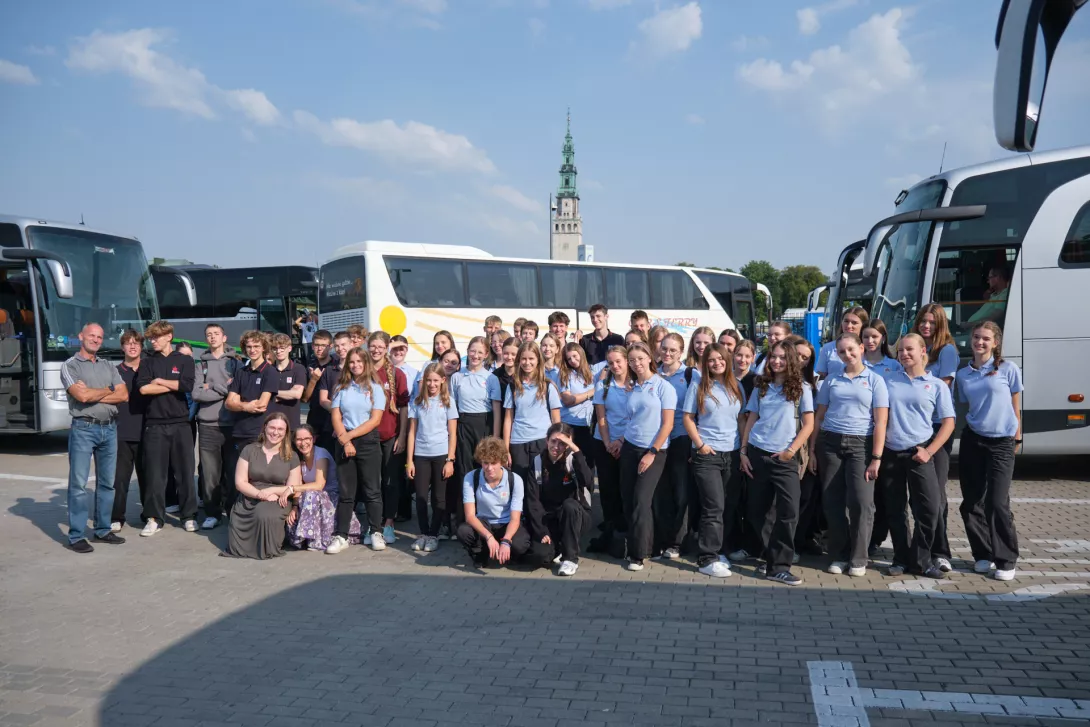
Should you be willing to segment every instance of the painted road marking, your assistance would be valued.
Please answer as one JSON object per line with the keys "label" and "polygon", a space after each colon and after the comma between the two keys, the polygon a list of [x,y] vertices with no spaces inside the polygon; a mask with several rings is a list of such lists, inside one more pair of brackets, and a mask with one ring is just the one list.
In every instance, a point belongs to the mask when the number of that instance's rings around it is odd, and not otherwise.
{"label": "painted road marking", "polygon": [[898,581],[889,585],[890,591],[916,596],[948,600],[964,600],[983,601],[996,603],[1036,601],[1063,593],[1080,590],[1090,589],[1090,584],[1070,583],[1047,584],[1026,586],[1008,593],[983,595],[939,590],[940,586],[952,583],[948,580],[938,581],[929,578]]}
{"label": "painted road marking", "polygon": [[1090,721],[1090,700],[1080,700],[971,693],[859,688],[851,662],[811,661],[808,665],[812,699],[819,727],[871,727],[866,711],[867,707],[890,709],[1020,717],[1061,718]]}

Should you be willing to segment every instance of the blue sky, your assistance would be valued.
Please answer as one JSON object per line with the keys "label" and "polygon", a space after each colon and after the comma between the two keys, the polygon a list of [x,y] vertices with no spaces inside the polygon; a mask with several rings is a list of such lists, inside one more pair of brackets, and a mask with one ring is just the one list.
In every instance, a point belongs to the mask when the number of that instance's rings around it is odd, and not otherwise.
{"label": "blue sky", "polygon": [[[566,109],[571,106],[585,233],[599,260],[739,266],[752,258],[832,269],[837,252],[889,212],[898,189],[937,170],[945,140],[947,168],[1003,156],[990,129],[996,3],[925,0],[912,6],[863,0],[830,0],[825,3],[609,0],[238,0],[228,3],[67,2],[3,4],[0,10],[0,151],[6,173],[0,176],[2,211],[71,220],[141,237],[149,254],[220,264],[315,264],[341,245],[370,238],[475,245],[499,255],[547,256],[547,199],[556,186]],[[1090,10],[1077,16],[1054,64],[1038,148],[1087,143],[1090,58]]]}

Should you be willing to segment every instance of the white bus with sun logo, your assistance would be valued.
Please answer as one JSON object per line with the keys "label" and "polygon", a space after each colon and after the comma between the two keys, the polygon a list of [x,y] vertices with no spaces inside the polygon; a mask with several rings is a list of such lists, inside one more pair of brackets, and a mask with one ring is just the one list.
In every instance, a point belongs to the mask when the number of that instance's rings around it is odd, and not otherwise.
{"label": "white bus with sun logo", "polygon": [[319,275],[319,326],[334,332],[356,323],[394,335],[404,335],[410,343],[409,362],[416,366],[430,358],[432,336],[443,329],[450,332],[461,351],[473,336],[481,335],[485,317],[498,314],[508,331],[516,318],[523,317],[539,324],[539,337],[548,330],[548,315],[560,310],[570,317],[569,338],[577,330],[592,331],[587,311],[592,304],[604,303],[609,310],[611,330],[622,334],[628,330],[629,316],[635,310],[646,310],[653,325],[662,325],[688,339],[696,328],[707,325],[717,333],[734,327],[747,338],[753,337],[755,288],[744,276],[728,272],[689,267],[555,261],[495,257],[477,247],[370,241],[339,248],[331,259],[321,265]]}

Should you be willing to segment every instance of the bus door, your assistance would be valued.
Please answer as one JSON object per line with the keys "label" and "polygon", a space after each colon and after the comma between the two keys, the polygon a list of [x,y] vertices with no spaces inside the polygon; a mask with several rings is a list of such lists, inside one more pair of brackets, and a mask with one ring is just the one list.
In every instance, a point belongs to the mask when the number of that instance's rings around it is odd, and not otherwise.
{"label": "bus door", "polygon": [[317,306],[314,298],[305,296],[292,296],[287,299],[287,322],[288,328],[285,332],[292,338],[293,346],[293,357],[304,362],[307,350],[302,341],[302,328],[295,323],[305,317],[317,313]]}
{"label": "bus door", "polygon": [[730,315],[737,329],[744,339],[753,339],[755,329],[754,303],[752,293],[746,290],[736,289],[732,294]]}
{"label": "bus door", "polygon": [[258,300],[258,330],[273,333],[289,333],[290,329],[287,318],[287,313],[285,307],[285,298],[263,298]]}
{"label": "bus door", "polygon": [[35,379],[37,344],[27,263],[0,262],[0,431],[36,430],[35,407]]}

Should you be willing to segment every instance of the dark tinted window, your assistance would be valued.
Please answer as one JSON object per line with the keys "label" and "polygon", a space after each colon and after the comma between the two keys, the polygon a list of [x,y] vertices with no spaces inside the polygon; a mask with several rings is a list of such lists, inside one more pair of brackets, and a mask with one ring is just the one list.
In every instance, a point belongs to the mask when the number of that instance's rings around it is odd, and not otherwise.
{"label": "dark tinted window", "polygon": [[416,258],[386,257],[385,263],[393,286],[401,305],[413,307],[462,307],[466,305],[463,266],[460,261]]}
{"label": "dark tinted window", "polygon": [[580,266],[544,265],[540,265],[541,284],[541,307],[558,309],[573,308],[580,310],[586,310],[593,305],[604,301],[603,274],[601,268]]}
{"label": "dark tinted window", "polygon": [[469,305],[475,307],[508,308],[528,308],[537,307],[537,266],[529,264],[521,264],[490,262],[468,262],[466,268],[468,277]]}
{"label": "dark tinted window", "polygon": [[732,308],[732,299],[731,295],[733,289],[731,276],[707,272],[695,272],[698,278],[710,291],[725,311],[730,312]]}
{"label": "dark tinted window", "polygon": [[618,268],[605,268],[606,288],[606,304],[607,308],[630,309],[642,309],[651,307],[647,271],[643,270]]}
{"label": "dark tinted window", "polygon": [[1090,202],[1080,209],[1066,237],[1060,256],[1062,263],[1083,265],[1090,264]]}
{"label": "dark tinted window", "polygon": [[257,301],[262,298],[280,297],[283,295],[279,269],[239,269],[218,271],[215,275],[215,293],[214,316],[219,317],[235,317],[243,307],[257,310]]}
{"label": "dark tinted window", "polygon": [[658,309],[706,310],[710,306],[686,272],[679,270],[670,271],[650,271],[651,291],[651,307]]}
{"label": "dark tinted window", "polygon": [[208,275],[195,272],[189,273],[195,287],[197,296],[197,306],[190,307],[184,285],[174,273],[155,271],[153,275],[161,318],[168,320],[213,317],[213,301],[212,282]]}
{"label": "dark tinted window", "polygon": [[4,223],[0,225],[0,247],[23,247],[24,245],[20,229],[17,225],[10,223]]}
{"label": "dark tinted window", "polygon": [[332,312],[366,307],[365,259],[362,255],[332,261],[322,266],[320,273],[319,294],[319,309],[323,314]]}

